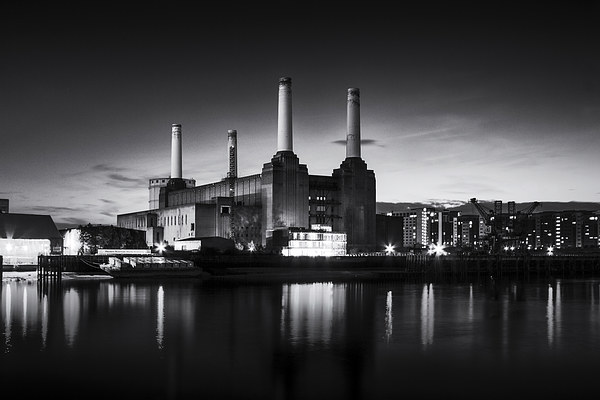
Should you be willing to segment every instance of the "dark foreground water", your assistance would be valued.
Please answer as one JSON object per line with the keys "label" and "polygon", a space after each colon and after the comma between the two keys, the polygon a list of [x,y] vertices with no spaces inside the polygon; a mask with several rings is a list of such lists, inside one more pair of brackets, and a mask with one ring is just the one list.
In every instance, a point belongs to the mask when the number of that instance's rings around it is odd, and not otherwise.
{"label": "dark foreground water", "polygon": [[404,283],[400,282],[220,285],[205,282],[129,283],[106,279],[64,279],[61,284],[45,284],[41,281],[6,279],[6,274],[0,290],[0,380],[4,399],[51,396],[58,399],[401,399],[503,399],[598,398],[600,394],[600,281],[592,279],[527,282]]}

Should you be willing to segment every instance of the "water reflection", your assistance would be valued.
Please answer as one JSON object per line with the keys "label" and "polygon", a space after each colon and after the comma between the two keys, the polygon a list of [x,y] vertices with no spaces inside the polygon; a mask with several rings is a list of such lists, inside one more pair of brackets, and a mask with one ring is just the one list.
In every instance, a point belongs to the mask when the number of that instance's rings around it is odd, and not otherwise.
{"label": "water reflection", "polygon": [[65,338],[66,342],[70,347],[74,344],[78,331],[80,319],[80,298],[78,292],[72,288],[65,293],[63,307]]}
{"label": "water reflection", "polygon": [[[597,313],[598,283],[570,281],[528,283],[482,282],[460,284],[383,282],[335,284],[331,282],[273,285],[206,285],[186,283],[131,283],[105,280],[61,283],[47,288],[36,298],[33,288],[20,282],[3,283],[0,295],[5,352],[11,352],[11,367],[0,364],[0,374],[9,381],[45,379],[51,366],[61,366],[51,373],[70,377],[67,389],[80,397],[81,389],[97,383],[91,371],[110,371],[111,379],[93,387],[105,399],[116,393],[132,393],[138,398],[222,398],[326,399],[413,398],[416,390],[425,398],[480,398],[483,389],[492,387],[509,399],[511,387],[496,384],[501,381],[540,387],[540,381],[568,379],[566,372],[592,376],[600,361],[600,315],[590,313],[593,305]],[[539,340],[542,332],[547,331],[547,340]],[[23,369],[29,373],[21,379]]]}
{"label": "water reflection", "polygon": [[553,345],[555,341],[561,336],[561,322],[562,317],[561,312],[561,290],[560,281],[556,281],[556,289],[550,284],[548,284],[547,303],[546,309],[547,329],[547,337],[549,345]]}
{"label": "water reflection", "polygon": [[310,344],[321,343],[328,343],[331,339],[334,322],[336,318],[342,318],[345,312],[345,290],[344,286],[328,283],[293,284],[284,286],[282,292],[281,332],[289,336],[293,342],[303,341]]}
{"label": "water reflection", "polygon": [[25,337],[27,333],[27,286],[24,286],[23,289],[22,303],[23,307],[22,316],[22,336]]}
{"label": "water reflection", "polygon": [[561,336],[562,318],[562,311],[561,288],[561,283],[559,279],[556,283],[556,287],[555,310],[555,335],[558,341]]}
{"label": "water reflection", "polygon": [[48,298],[47,294],[44,294],[41,299],[42,309],[41,324],[42,346],[43,350],[46,346],[48,330]]}
{"label": "water reflection", "polygon": [[392,291],[388,291],[386,297],[385,321],[385,334],[386,340],[388,343],[392,335],[393,329],[392,303]]}
{"label": "water reflection", "polygon": [[156,337],[159,350],[163,348],[164,326],[164,290],[162,286],[159,286],[157,294],[157,324]]}
{"label": "water reflection", "polygon": [[433,284],[430,283],[423,286],[421,301],[421,341],[424,347],[433,344],[434,326],[434,297]]}
{"label": "water reflection", "polygon": [[473,302],[474,304],[473,295],[473,283],[469,284],[469,293],[468,308],[468,312],[467,317],[468,315],[468,321],[471,322],[473,321],[474,313],[474,307]]}
{"label": "water reflection", "polygon": [[6,284],[5,296],[4,300],[5,308],[5,340],[6,352],[8,352],[10,347],[11,341],[11,315],[12,299],[11,288],[9,284]]}

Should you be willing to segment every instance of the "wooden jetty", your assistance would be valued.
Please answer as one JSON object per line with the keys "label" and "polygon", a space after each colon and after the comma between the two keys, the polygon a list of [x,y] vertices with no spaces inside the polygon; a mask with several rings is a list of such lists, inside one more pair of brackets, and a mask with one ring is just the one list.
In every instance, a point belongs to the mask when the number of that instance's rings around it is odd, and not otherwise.
{"label": "wooden jetty", "polygon": [[38,258],[38,264],[37,268],[38,278],[50,278],[61,279],[63,272],[71,272],[83,274],[107,274],[97,267],[99,264],[107,262],[109,256],[87,255],[75,256],[77,255],[40,255]]}

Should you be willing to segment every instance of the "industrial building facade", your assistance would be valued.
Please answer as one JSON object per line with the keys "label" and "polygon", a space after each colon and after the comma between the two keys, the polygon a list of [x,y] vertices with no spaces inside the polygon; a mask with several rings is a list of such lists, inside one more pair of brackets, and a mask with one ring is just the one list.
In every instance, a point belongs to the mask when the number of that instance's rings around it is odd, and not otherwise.
{"label": "industrial building facade", "polygon": [[347,120],[346,157],[330,176],[310,175],[307,167],[293,151],[291,78],[286,77],[279,79],[277,149],[271,160],[263,165],[260,173],[243,177],[237,177],[237,130],[228,130],[227,152],[229,159],[229,171],[221,181],[195,186],[195,180],[182,178],[181,146],[182,132],[181,125],[173,123],[171,134],[171,178],[154,178],[149,181],[149,210],[117,215],[117,226],[127,228],[145,230],[147,245],[164,242],[170,244],[192,238],[216,237],[231,238],[239,248],[271,247],[274,232],[284,230],[292,237],[298,229],[329,232],[344,234],[346,248],[350,253],[376,250],[376,187],[375,174],[361,157],[360,104],[360,89],[350,88],[347,92]]}

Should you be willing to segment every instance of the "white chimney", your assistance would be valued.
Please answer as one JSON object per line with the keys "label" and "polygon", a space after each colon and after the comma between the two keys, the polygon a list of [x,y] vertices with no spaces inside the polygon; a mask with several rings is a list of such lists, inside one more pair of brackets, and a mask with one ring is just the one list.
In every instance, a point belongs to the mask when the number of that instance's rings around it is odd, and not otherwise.
{"label": "white chimney", "polygon": [[182,178],[182,148],[181,135],[182,133],[180,124],[172,124],[172,135],[171,158],[171,178]]}
{"label": "white chimney", "polygon": [[292,130],[292,108],[291,85],[291,78],[287,77],[282,77],[279,81],[278,121],[278,134],[277,151],[293,151]]}
{"label": "white chimney", "polygon": [[355,157],[361,158],[361,148],[360,125],[360,92],[358,88],[349,88],[347,92],[347,128],[346,151],[346,158]]}

